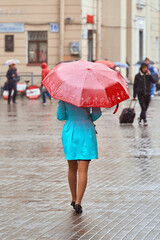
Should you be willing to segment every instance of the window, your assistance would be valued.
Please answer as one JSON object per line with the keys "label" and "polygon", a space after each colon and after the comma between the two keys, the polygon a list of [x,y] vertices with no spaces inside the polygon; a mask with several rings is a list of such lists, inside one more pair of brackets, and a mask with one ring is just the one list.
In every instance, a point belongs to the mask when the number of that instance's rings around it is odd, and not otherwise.
{"label": "window", "polygon": [[153,39],[154,38],[150,37],[150,58],[153,59]]}
{"label": "window", "polygon": [[143,9],[145,6],[145,2],[141,0],[137,0],[137,9]]}
{"label": "window", "polygon": [[14,35],[5,35],[5,52],[13,52],[14,50]]}
{"label": "window", "polygon": [[92,61],[93,59],[93,30],[88,30],[88,61]]}
{"label": "window", "polygon": [[160,38],[156,37],[156,53],[155,54],[156,58],[156,62],[159,63],[159,39]]}
{"label": "window", "polygon": [[159,11],[159,0],[156,0],[156,10]]}
{"label": "window", "polygon": [[45,31],[29,31],[28,34],[28,63],[38,63],[47,62],[47,32]]}
{"label": "window", "polygon": [[143,30],[140,30],[139,33],[139,60],[143,60]]}

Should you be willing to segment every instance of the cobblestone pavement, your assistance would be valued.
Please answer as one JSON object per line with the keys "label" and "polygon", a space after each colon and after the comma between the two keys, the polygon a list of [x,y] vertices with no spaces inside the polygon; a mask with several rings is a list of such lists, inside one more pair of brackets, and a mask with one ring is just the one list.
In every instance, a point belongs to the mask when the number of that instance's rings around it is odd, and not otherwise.
{"label": "cobblestone pavement", "polygon": [[[82,204],[84,211],[82,215],[76,215],[70,205],[71,200],[67,180],[67,163],[64,157],[61,141],[61,132],[63,123],[56,120],[56,112],[57,102],[55,99],[51,105],[48,101],[47,106],[42,106],[41,99],[34,101],[30,101],[26,99],[17,99],[17,105],[7,106],[7,102],[0,98],[0,220],[0,239],[7,240],[54,240],[58,239],[65,240],[75,240],[77,239],[86,240],[90,239],[95,240],[105,239],[103,240],[132,240],[154,240],[152,239],[160,240],[160,126],[160,97],[153,97],[148,113],[148,127],[138,126],[136,118],[133,126],[120,126],[118,119],[123,107],[127,106],[129,102],[122,103],[116,115],[113,115],[113,109],[103,109],[103,116],[97,122],[99,150],[99,159],[91,162],[89,170],[88,186]],[[137,117],[140,110],[138,103],[136,106]]]}

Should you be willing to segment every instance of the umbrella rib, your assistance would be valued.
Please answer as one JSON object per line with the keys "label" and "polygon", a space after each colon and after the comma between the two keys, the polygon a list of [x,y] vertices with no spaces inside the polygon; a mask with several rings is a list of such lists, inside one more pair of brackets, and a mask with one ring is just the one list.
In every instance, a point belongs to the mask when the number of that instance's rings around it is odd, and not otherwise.
{"label": "umbrella rib", "polygon": [[81,89],[80,99],[81,101],[82,92],[83,94],[84,87],[87,77],[88,71],[87,71],[83,85]]}
{"label": "umbrella rib", "polygon": [[[61,81],[61,82],[58,87],[54,93],[55,94],[56,94],[60,87],[64,82],[65,81]],[[60,79],[56,73],[57,76],[56,77]],[[53,79],[53,81],[54,81],[54,80]]]}
{"label": "umbrella rib", "polygon": [[[96,82],[97,80],[100,85],[101,85],[106,94],[105,96],[106,100],[108,96],[106,95],[108,95],[106,90],[102,84],[102,83],[98,81],[96,76],[95,76]],[[93,71],[94,76],[95,74]]]}
{"label": "umbrella rib", "polygon": [[[100,81],[97,80],[97,76],[95,74],[93,70],[92,73],[93,74],[95,79],[98,83],[99,84],[100,84],[103,90],[104,92],[105,90],[106,96],[105,96],[107,100],[107,94],[106,90]],[[84,82],[82,89],[82,91],[83,93],[85,83],[86,81],[88,72],[87,71]],[[80,94],[82,95],[82,93]]]}
{"label": "umbrella rib", "polygon": [[100,83],[97,79],[97,77],[94,72],[93,73],[95,76],[96,81],[102,86],[103,89],[104,87],[101,82]]}
{"label": "umbrella rib", "polygon": [[[101,82],[97,82],[104,88],[104,90],[106,94],[105,96],[107,100],[108,94],[108,89],[106,87],[105,89]],[[118,82],[114,83],[115,88],[119,85],[121,84],[119,82],[117,83]],[[111,79],[114,79],[112,75]],[[94,73],[93,71],[94,75],[96,74]],[[97,76],[96,79],[97,81]],[[117,84],[118,84],[118,85],[117,86]]]}

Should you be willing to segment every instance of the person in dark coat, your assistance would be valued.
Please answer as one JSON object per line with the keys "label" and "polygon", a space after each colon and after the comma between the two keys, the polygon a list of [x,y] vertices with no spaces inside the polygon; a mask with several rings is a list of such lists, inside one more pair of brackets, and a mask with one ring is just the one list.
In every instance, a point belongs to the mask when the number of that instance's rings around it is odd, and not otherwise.
{"label": "person in dark coat", "polygon": [[8,99],[8,104],[10,104],[11,98],[11,93],[13,89],[14,91],[13,97],[13,101],[14,105],[16,103],[17,89],[17,81],[18,77],[17,68],[16,68],[14,63],[11,65],[10,65],[6,75],[8,82],[8,92],[9,90]]}
{"label": "person in dark coat", "polygon": [[42,93],[43,105],[46,105],[46,96],[44,95],[47,95],[51,101],[51,96],[47,90],[43,85],[42,82],[46,76],[47,76],[50,71],[50,69],[48,67],[46,62],[44,62],[41,64],[42,72],[42,79],[41,83]]}
{"label": "person in dark coat", "polygon": [[130,63],[128,62],[128,58],[126,58],[126,63],[128,66],[128,68],[126,68],[126,76],[128,80],[129,77],[129,71]]}
{"label": "person in dark coat", "polygon": [[141,124],[143,119],[143,121],[145,126],[147,126],[146,112],[148,108],[150,102],[151,96],[151,83],[155,83],[156,81],[153,76],[152,76],[150,71],[148,69],[148,65],[144,63],[141,66],[139,73],[138,73],[135,77],[133,88],[133,100],[137,99],[136,98],[136,96],[138,96],[138,100],[141,107],[141,111],[139,119],[139,124]]}
{"label": "person in dark coat", "polygon": [[[158,81],[158,76],[156,72],[155,73],[155,68],[151,65],[150,64],[150,59],[146,57],[145,60],[145,62],[148,66],[148,68],[151,73],[151,74],[154,78],[155,79]],[[156,88],[156,84],[151,83],[151,95],[153,98]]]}

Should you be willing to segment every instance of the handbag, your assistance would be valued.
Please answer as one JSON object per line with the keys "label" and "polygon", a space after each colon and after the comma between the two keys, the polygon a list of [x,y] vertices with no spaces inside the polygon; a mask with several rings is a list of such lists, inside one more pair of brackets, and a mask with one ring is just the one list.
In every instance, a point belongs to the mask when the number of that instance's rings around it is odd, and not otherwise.
{"label": "handbag", "polygon": [[87,113],[88,113],[89,116],[91,121],[92,121],[93,125],[94,125],[96,134],[98,134],[97,129],[96,131],[96,126],[93,121],[92,117],[88,109],[89,108],[85,108]]}
{"label": "handbag", "polygon": [[12,79],[16,82],[20,81],[20,76],[18,75],[16,76]]}

